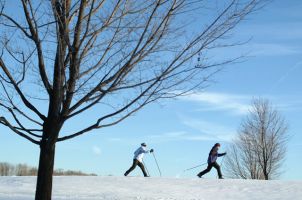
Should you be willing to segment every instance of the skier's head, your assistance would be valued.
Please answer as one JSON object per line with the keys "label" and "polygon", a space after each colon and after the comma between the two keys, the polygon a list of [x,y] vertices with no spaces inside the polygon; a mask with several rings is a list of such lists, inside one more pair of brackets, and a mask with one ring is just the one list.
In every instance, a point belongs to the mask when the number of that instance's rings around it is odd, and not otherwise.
{"label": "skier's head", "polygon": [[220,147],[220,143],[215,143],[214,147],[215,146],[216,147]]}
{"label": "skier's head", "polygon": [[146,147],[147,146],[146,143],[143,142],[142,144],[141,142],[141,146]]}

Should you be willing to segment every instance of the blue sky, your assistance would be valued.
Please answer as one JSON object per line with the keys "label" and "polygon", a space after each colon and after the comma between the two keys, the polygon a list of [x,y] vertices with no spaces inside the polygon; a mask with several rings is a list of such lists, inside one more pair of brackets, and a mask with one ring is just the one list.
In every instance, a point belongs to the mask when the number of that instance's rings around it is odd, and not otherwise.
{"label": "blue sky", "polygon": [[[146,142],[149,148],[154,148],[156,156],[164,176],[175,177],[194,177],[202,168],[183,173],[184,169],[206,162],[208,152],[214,143],[218,142],[222,143],[221,152],[226,149],[231,138],[235,135],[241,121],[246,115],[251,102],[254,97],[262,97],[270,100],[288,121],[290,138],[288,145],[288,152],[283,168],[284,172],[280,178],[285,180],[302,179],[302,174],[300,170],[302,149],[302,92],[301,88],[302,84],[301,76],[302,72],[302,2],[298,0],[284,1],[276,0],[247,18],[244,22],[237,27],[232,37],[238,40],[250,40],[247,44],[231,48],[226,51],[218,51],[225,56],[231,56],[249,53],[243,62],[227,66],[213,78],[211,85],[203,91],[195,94],[173,100],[167,100],[148,106],[132,117],[116,126],[94,131],[77,138],[57,144],[55,168],[72,169],[102,175],[114,175],[121,176],[131,166],[133,152],[141,142]],[[38,147],[13,134],[4,127],[0,125],[0,161],[5,161],[13,163],[26,163],[33,166],[37,166],[39,153]],[[145,155],[145,162],[152,177],[159,175],[152,155]],[[72,124],[74,129],[81,128],[81,117],[76,124]],[[132,175],[141,175],[140,169],[136,169]],[[217,173],[213,170],[207,177],[215,177]]]}

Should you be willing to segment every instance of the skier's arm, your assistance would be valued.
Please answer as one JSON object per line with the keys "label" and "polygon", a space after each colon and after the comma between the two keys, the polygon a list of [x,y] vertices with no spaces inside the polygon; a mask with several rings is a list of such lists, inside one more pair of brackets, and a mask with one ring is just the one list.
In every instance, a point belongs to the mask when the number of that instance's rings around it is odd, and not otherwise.
{"label": "skier's arm", "polygon": [[223,153],[219,154],[218,152],[218,157],[224,156],[228,153],[224,152],[226,153]]}
{"label": "skier's arm", "polygon": [[153,149],[149,150],[144,150],[143,148],[142,152],[145,153],[152,153],[153,151]]}
{"label": "skier's arm", "polygon": [[143,148],[142,148],[140,149],[140,153],[149,153],[151,151]]}

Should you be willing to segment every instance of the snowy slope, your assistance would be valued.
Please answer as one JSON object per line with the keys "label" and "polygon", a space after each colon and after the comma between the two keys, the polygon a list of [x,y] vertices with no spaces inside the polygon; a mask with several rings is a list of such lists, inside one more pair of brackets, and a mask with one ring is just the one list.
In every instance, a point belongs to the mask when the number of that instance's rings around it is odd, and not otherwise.
{"label": "snowy slope", "polygon": [[[60,200],[64,199],[73,200],[160,200],[221,200],[287,200],[302,200],[302,181],[274,181],[230,180],[190,179],[156,178],[130,177],[54,177],[53,200]],[[36,177],[0,177],[0,200],[30,200],[34,199],[35,183]]]}

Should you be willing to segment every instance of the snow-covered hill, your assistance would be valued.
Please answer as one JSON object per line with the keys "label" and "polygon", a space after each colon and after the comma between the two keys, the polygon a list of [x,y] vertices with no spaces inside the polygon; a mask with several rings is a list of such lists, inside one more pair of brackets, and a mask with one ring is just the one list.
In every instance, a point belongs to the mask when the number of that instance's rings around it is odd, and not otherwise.
{"label": "snow-covered hill", "polygon": [[[199,179],[148,178],[138,177],[54,177],[53,196],[53,200],[61,200],[65,199],[72,200],[159,200],[250,200],[302,200],[302,181],[263,181],[241,180],[233,180],[229,179],[221,180]],[[36,177],[0,177],[0,200],[30,200],[34,199],[35,183]]]}

